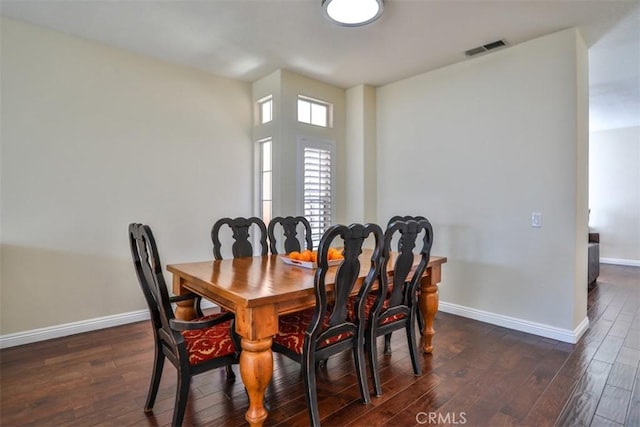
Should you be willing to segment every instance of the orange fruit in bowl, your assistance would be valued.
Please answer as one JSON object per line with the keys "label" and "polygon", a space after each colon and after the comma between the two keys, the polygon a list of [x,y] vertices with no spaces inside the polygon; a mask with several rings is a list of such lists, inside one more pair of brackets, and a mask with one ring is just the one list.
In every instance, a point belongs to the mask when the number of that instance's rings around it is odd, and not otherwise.
{"label": "orange fruit in bowl", "polygon": [[288,257],[291,259],[295,260],[299,260],[301,255],[300,252],[296,251],[294,251],[290,253],[289,252]]}
{"label": "orange fruit in bowl", "polygon": [[316,251],[312,251],[311,254],[311,261],[313,262],[317,262],[317,253]]}
{"label": "orange fruit in bowl", "polygon": [[341,251],[333,247],[330,247],[328,251],[328,260],[334,260],[343,259],[343,255],[342,255]]}
{"label": "orange fruit in bowl", "polygon": [[312,255],[310,250],[305,250],[301,252],[298,259],[301,261],[311,261]]}

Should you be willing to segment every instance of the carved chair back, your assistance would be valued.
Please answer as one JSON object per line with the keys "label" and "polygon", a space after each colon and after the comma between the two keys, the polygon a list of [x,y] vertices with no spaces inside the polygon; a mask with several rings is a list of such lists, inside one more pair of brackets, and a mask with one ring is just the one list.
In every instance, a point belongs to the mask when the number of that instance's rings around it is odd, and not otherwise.
{"label": "carved chair back", "polygon": [[[280,231],[279,235],[283,235],[284,239],[281,246],[283,249],[282,253],[289,253],[295,251],[299,251],[303,248],[300,237],[302,237],[305,244],[304,249],[313,250],[312,233],[311,227],[309,222],[305,217],[299,216],[296,217],[289,216],[285,217],[276,217],[271,220],[268,227],[268,234],[270,245],[271,254],[276,254],[281,253],[278,249],[278,239],[275,234]],[[302,233],[298,233],[299,227],[303,228]]]}
{"label": "carved chair back", "polygon": [[131,251],[135,269],[139,284],[141,288],[150,311],[151,319],[155,332],[155,339],[158,340],[160,334],[177,350],[179,344],[183,343],[183,338],[181,334],[173,330],[170,326],[170,320],[175,318],[167,288],[162,271],[162,266],[153,233],[148,225],[134,223],[129,226],[129,235]]}
{"label": "carved chair back", "polygon": [[252,238],[251,231],[254,224],[258,230],[258,235],[254,238],[259,239],[260,251],[260,255],[267,255],[268,253],[266,226],[262,220],[256,217],[245,218],[243,217],[235,218],[223,218],[217,221],[212,228],[211,233],[214,257],[219,260],[223,258],[222,251],[222,244],[220,238],[220,232],[223,226],[227,226],[231,229],[234,242],[232,245],[232,252],[233,258],[248,257],[254,256],[254,249],[251,242]]}
{"label": "carved chair back", "polygon": [[[387,318],[393,317],[403,313],[408,316],[412,313],[416,315],[415,310],[410,310],[417,306],[417,291],[420,285],[420,281],[428,263],[433,240],[433,231],[430,222],[421,216],[418,220],[410,219],[399,219],[390,223],[385,233],[382,254],[381,272],[386,272],[387,264],[391,261],[390,254],[393,250],[398,253],[395,259],[391,286],[389,286],[389,275],[380,273],[380,286],[377,292],[378,298],[372,313],[377,313],[378,323],[383,322]],[[416,268],[412,269],[414,261],[414,250],[417,245],[419,236],[422,235],[422,243],[418,254],[419,262]],[[392,241],[398,234],[397,247],[393,247]],[[383,304],[386,308],[381,311]]]}
{"label": "carved chair back", "polygon": [[[311,345],[317,347],[325,340],[343,333],[358,335],[365,330],[359,326],[364,324],[364,299],[370,290],[378,274],[383,238],[383,232],[377,224],[353,224],[349,226],[341,225],[334,225],[325,232],[319,244],[317,261],[318,265],[315,275],[315,292],[316,302],[314,320],[311,324],[308,333]],[[350,297],[358,279],[361,267],[359,256],[362,252],[364,241],[371,236],[375,241],[375,246],[371,257],[369,270],[359,290],[356,300],[354,318],[348,313]],[[329,306],[327,299],[326,278],[329,271],[329,249],[336,240],[341,240],[343,245],[343,260],[335,272],[334,299]],[[324,313],[330,313],[328,324],[324,326],[319,320]]]}

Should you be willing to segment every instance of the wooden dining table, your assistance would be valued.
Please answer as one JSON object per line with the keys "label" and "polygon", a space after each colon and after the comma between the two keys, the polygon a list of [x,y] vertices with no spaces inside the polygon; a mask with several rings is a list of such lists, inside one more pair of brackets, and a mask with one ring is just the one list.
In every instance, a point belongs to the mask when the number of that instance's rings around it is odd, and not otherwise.
{"label": "wooden dining table", "polygon": [[[268,414],[264,406],[264,394],[273,373],[272,337],[278,332],[278,316],[315,306],[314,281],[315,270],[286,264],[276,255],[261,256],[167,265],[167,270],[173,274],[173,292],[176,296],[191,293],[199,295],[234,313],[236,331],[241,338],[240,373],[249,397],[249,407],[244,417],[251,426],[262,426]],[[434,334],[433,321],[438,308],[438,284],[441,279],[441,267],[446,261],[445,257],[431,256],[421,282],[419,304],[425,326],[422,332],[422,348],[425,353],[433,352],[432,338]],[[177,302],[175,314],[178,319],[189,320],[196,316],[193,299]],[[360,282],[364,279],[370,266],[371,250],[364,249],[360,257],[361,261]],[[327,276],[327,287],[330,292],[337,267],[332,267]],[[388,273],[392,274],[393,262],[392,258]]]}

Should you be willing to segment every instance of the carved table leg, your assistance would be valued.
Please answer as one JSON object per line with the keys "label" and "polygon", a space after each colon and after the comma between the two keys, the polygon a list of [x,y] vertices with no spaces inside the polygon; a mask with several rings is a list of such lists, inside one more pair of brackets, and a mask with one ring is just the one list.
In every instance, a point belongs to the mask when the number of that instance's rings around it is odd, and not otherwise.
{"label": "carved table leg", "polygon": [[241,339],[242,352],[240,356],[240,371],[243,382],[246,388],[249,399],[249,407],[244,417],[248,422],[250,426],[262,426],[268,414],[264,406],[264,394],[273,372],[273,357],[271,349],[272,339],[268,338],[251,341],[253,340]]}
{"label": "carved table leg", "polygon": [[176,302],[175,317],[181,320],[191,320],[196,318],[196,313],[194,305],[196,299],[187,299],[189,300],[178,301]]}
{"label": "carved table leg", "polygon": [[430,271],[429,274],[423,277],[421,283],[421,291],[419,297],[419,306],[424,318],[423,343],[423,353],[433,353],[433,348],[432,339],[435,332],[433,325],[434,320],[438,307],[439,302],[438,289],[436,278],[439,280],[439,272]]}
{"label": "carved table leg", "polygon": [[[175,317],[180,320],[191,320],[196,318],[195,299],[189,299],[185,300],[176,302]],[[183,282],[184,280],[180,277],[174,274],[173,279],[173,291],[174,295],[182,295],[187,292],[191,292],[182,287]]]}

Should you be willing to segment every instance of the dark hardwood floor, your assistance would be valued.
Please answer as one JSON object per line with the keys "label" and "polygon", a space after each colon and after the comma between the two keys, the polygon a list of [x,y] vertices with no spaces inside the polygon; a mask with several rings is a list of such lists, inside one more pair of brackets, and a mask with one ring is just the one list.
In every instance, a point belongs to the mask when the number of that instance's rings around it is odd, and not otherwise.
{"label": "dark hardwood floor", "polygon": [[[394,333],[392,357],[380,356],[384,396],[373,397],[370,405],[361,405],[349,353],[329,359],[327,368],[318,372],[318,395],[323,426],[400,426],[445,425],[492,426],[513,425],[540,426],[640,426],[640,268],[602,265],[598,283],[589,293],[590,328],[576,346],[439,312],[436,320],[435,353],[422,358],[423,376],[413,377],[404,334]],[[153,347],[149,323],[144,322],[6,349],[0,351],[1,413],[0,424],[4,426],[162,426],[170,425],[176,381],[176,370],[167,362],[153,416],[146,416],[142,410],[150,377]],[[184,425],[215,426],[243,426],[247,400],[240,378],[230,383],[225,380],[224,368],[194,378]],[[267,393],[266,403],[270,412],[268,426],[306,426],[308,423],[299,366],[276,354],[273,379]]]}

